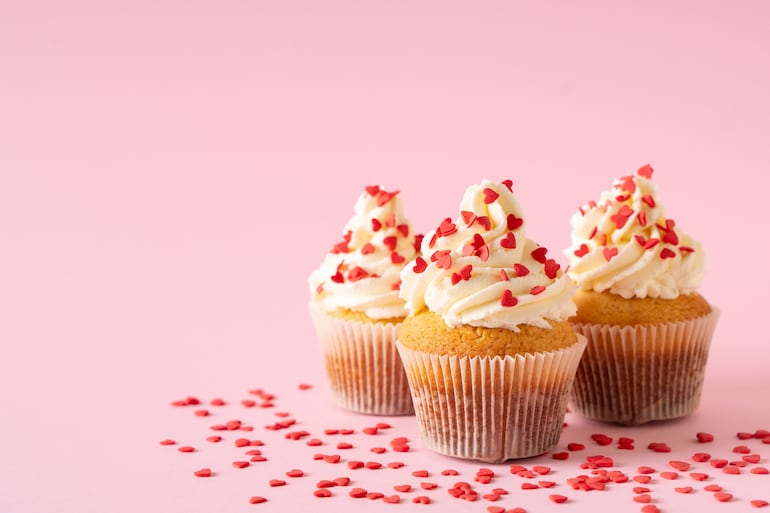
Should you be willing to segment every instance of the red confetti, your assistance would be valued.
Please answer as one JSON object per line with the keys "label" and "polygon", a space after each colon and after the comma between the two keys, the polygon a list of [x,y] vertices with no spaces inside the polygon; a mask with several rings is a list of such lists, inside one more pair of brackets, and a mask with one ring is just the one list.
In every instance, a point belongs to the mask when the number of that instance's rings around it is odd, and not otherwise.
{"label": "red confetti", "polygon": [[508,232],[505,237],[500,240],[500,246],[507,249],[515,249],[517,246],[516,238],[513,232]]}
{"label": "red confetti", "polygon": [[485,204],[489,204],[495,201],[500,196],[497,192],[492,189],[488,188],[484,188],[483,190],[484,198],[484,202]]}
{"label": "red confetti", "polygon": [[540,285],[539,285],[532,288],[529,293],[532,295],[537,295],[545,291],[547,287]]}
{"label": "red confetti", "polygon": [[459,472],[457,470],[451,469],[445,469],[447,470],[443,470],[441,473],[442,476],[455,476],[459,475]]}
{"label": "red confetti", "polygon": [[197,477],[210,477],[212,476],[212,472],[210,468],[202,468],[202,469],[195,471],[194,474]]}
{"label": "red confetti", "polygon": [[294,469],[287,471],[286,474],[288,477],[295,478],[302,477],[304,476],[304,472],[302,470],[298,469]]}
{"label": "red confetti", "polygon": [[337,449],[341,450],[352,449],[353,447],[353,445],[349,443],[345,442],[341,442],[337,444]]}
{"label": "red confetti", "polygon": [[352,470],[354,470],[359,469],[364,467],[364,462],[360,461],[348,461],[348,468]]}
{"label": "red confetti", "polygon": [[539,247],[534,250],[531,253],[532,258],[541,264],[545,264],[547,257],[546,259],[547,248],[543,247]]}
{"label": "red confetti", "polygon": [[711,455],[707,453],[694,453],[692,457],[693,461],[700,462],[705,462],[710,460],[711,459]]}
{"label": "red confetti", "polygon": [[377,195],[380,191],[380,187],[377,185],[370,185],[365,187],[365,191],[371,196],[373,197]]}
{"label": "red confetti", "polygon": [[646,195],[642,195],[641,200],[651,208],[655,208],[655,201],[653,197],[649,194],[644,194]]}
{"label": "red confetti", "polygon": [[522,264],[516,262],[513,266],[514,274],[518,277],[522,277],[528,275],[530,272],[528,268]]}
{"label": "red confetti", "polygon": [[558,452],[552,454],[552,458],[558,460],[565,460],[569,458],[569,453],[565,452]]}
{"label": "red confetti", "polygon": [[651,474],[655,472],[655,468],[648,466],[639,466],[637,470],[639,474]]}
{"label": "red confetti", "polygon": [[676,257],[676,253],[674,253],[671,249],[667,248],[664,248],[660,253],[660,258],[663,259],[672,258]]}
{"label": "red confetti", "polygon": [[665,479],[672,480],[678,479],[679,475],[677,472],[665,471],[660,473],[660,476]]}
{"label": "red confetti", "polygon": [[733,497],[733,495],[729,493],[723,492],[717,492],[715,493],[714,494],[714,498],[719,501],[721,502],[725,502],[730,501]]}
{"label": "red confetti", "polygon": [[399,492],[406,493],[410,491],[411,489],[411,485],[407,484],[403,484],[405,485],[397,485],[393,486],[394,490]]}
{"label": "red confetti", "polygon": [[669,463],[670,466],[682,472],[689,470],[690,466],[690,464],[686,462],[677,460],[671,460]]}
{"label": "red confetti", "polygon": [[711,442],[714,440],[714,436],[712,434],[704,432],[700,432],[696,433],[696,438],[699,443],[706,443]]}
{"label": "red confetti", "polygon": [[417,470],[419,471],[414,471],[412,472],[412,476],[416,477],[423,478],[429,477],[429,472],[426,470]]}
{"label": "red confetti", "polygon": [[165,439],[160,442],[160,445],[168,446],[169,445],[175,445],[176,443],[176,441],[169,439]]}
{"label": "red confetti", "polygon": [[641,484],[647,484],[651,481],[651,477],[648,475],[636,475],[638,476],[634,476],[633,480]]}
{"label": "red confetti", "polygon": [[191,446],[182,446],[178,448],[178,451],[185,453],[190,453],[195,451],[195,448]]}
{"label": "red confetti", "polygon": [[342,456],[338,455],[326,455],[322,458],[325,462],[335,464],[339,462]]}
{"label": "red confetti", "polygon": [[600,445],[604,446],[608,445],[612,443],[612,438],[604,434],[592,434],[591,437],[593,441]]}
{"label": "red confetti", "polygon": [[770,472],[766,467],[758,466],[759,467],[755,467],[750,470],[750,473],[755,474],[767,474]]}
{"label": "red confetti", "polygon": [[649,444],[648,445],[648,449],[655,451],[653,452],[665,453],[669,453],[671,452],[671,448],[665,443],[659,442],[653,442]]}
{"label": "red confetti", "polygon": [[651,496],[648,494],[641,494],[634,497],[633,498],[634,501],[640,503],[649,503],[651,500]]}
{"label": "red confetti", "polygon": [[603,251],[603,255],[606,261],[608,261],[608,262],[618,254],[618,248],[614,247],[604,247]]}
{"label": "red confetti", "polygon": [[397,504],[401,501],[400,496],[396,495],[392,495],[392,496],[383,497],[383,501],[387,503],[393,504]]}
{"label": "red confetti", "polygon": [[732,449],[732,452],[740,454],[748,454],[752,451],[751,450],[750,448],[744,445],[739,445],[741,446],[737,446]]}
{"label": "red confetti", "polygon": [[373,470],[380,469],[382,466],[382,464],[378,462],[370,461],[365,463],[366,468]]}
{"label": "red confetti", "polygon": [[350,478],[346,477],[341,477],[334,479],[334,483],[338,486],[343,486],[341,487],[348,486],[350,483]]}
{"label": "red confetti", "polygon": [[548,496],[550,500],[555,503],[563,503],[567,501],[568,499],[565,495],[552,494]]}
{"label": "red confetti", "polygon": [[452,265],[452,259],[450,250],[435,251],[431,257],[431,261],[436,261],[436,266],[440,269],[450,269]]}
{"label": "red confetti", "polygon": [[584,444],[572,442],[568,443],[567,447],[569,451],[580,451],[585,449],[585,448]]}
{"label": "red confetti", "polygon": [[412,502],[416,504],[431,504],[431,500],[429,497],[425,496],[417,496],[412,499]]}
{"label": "red confetti", "polygon": [[705,473],[693,472],[694,473],[690,473],[690,477],[695,480],[698,481],[703,481],[709,478],[709,475]]}
{"label": "red confetti", "polygon": [[501,182],[501,183],[507,187],[510,192],[514,192],[512,190],[513,183],[512,180],[508,179],[506,179]]}
{"label": "red confetti", "polygon": [[753,507],[760,508],[768,506],[770,504],[768,501],[764,500],[751,500],[750,503]]}
{"label": "red confetti", "polygon": [[575,256],[580,257],[582,257],[586,255],[589,251],[589,250],[588,246],[584,243],[583,242],[578,249],[574,251]]}
{"label": "red confetti", "polygon": [[427,263],[424,259],[420,257],[416,257],[415,262],[415,264],[412,269],[414,273],[421,273],[425,271],[427,267]]}
{"label": "red confetti", "polygon": [[742,460],[748,463],[757,464],[760,460],[760,455],[758,454],[752,454],[750,455],[746,455],[742,456]]}
{"label": "red confetti", "polygon": [[269,486],[272,487],[277,487],[286,485],[286,481],[278,479],[273,479],[269,481]]}
{"label": "red confetti", "polygon": [[268,500],[264,497],[260,496],[254,496],[250,497],[249,502],[251,504],[258,504],[266,502]]}
{"label": "red confetti", "polygon": [[327,498],[332,496],[333,494],[328,489],[324,488],[318,488],[320,489],[316,489],[313,493],[314,496],[320,498]]}
{"label": "red confetti", "polygon": [[366,489],[357,487],[350,490],[349,495],[350,497],[355,498],[363,498],[367,496],[368,492]]}
{"label": "red confetti", "polygon": [[510,231],[514,231],[519,228],[523,225],[524,219],[519,217],[512,213],[507,215],[506,224],[507,222],[507,229]]}
{"label": "red confetti", "polygon": [[249,462],[245,461],[235,461],[231,464],[236,468],[245,468],[249,466],[250,464]]}
{"label": "red confetti", "polygon": [[636,173],[639,176],[649,179],[651,179],[653,173],[653,169],[648,163],[637,170]]}
{"label": "red confetti", "polygon": [[505,307],[515,307],[518,303],[518,299],[513,296],[512,292],[507,288],[503,293],[501,299],[501,305]]}
{"label": "red confetti", "polygon": [[724,459],[713,459],[708,463],[714,468],[721,468],[725,467],[728,463],[728,461]]}

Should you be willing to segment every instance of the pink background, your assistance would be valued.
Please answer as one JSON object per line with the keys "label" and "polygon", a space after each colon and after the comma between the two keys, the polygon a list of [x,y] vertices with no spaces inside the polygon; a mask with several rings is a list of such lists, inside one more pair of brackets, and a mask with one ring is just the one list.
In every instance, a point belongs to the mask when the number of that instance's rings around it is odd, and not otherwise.
{"label": "pink background", "polygon": [[[483,179],[511,178],[528,219],[530,235],[557,254],[568,244],[568,218],[577,206],[609,186],[613,178],[650,162],[667,213],[706,247],[708,261],[702,293],[721,309],[701,409],[688,419],[636,428],[601,425],[571,416],[562,441],[582,441],[590,447],[563,463],[544,456],[523,464],[552,464],[558,488],[525,492],[502,464],[495,484],[515,493],[497,504],[535,512],[614,507],[637,511],[630,484],[591,494],[573,491],[564,482],[587,454],[610,453],[630,476],[641,463],[666,471],[668,458],[686,459],[700,447],[692,441],[698,430],[718,436],[708,451],[734,460],[735,432],[770,429],[766,302],[770,245],[759,216],[765,214],[770,128],[769,8],[765,2],[565,2],[49,2],[0,1],[0,501],[2,513],[121,511],[343,511],[359,507],[390,512],[391,504],[350,499],[342,488],[326,501],[312,497],[315,481],[347,475],[364,487],[392,494],[393,484],[418,483],[411,470],[456,468],[464,474],[457,479],[437,477],[432,506],[412,505],[413,492],[403,495],[401,510],[484,511],[489,503],[452,500],[445,489],[457,480],[470,481],[480,466],[434,455],[421,448],[413,417],[389,419],[395,427],[376,441],[384,447],[393,436],[409,436],[413,452],[379,457],[366,451],[372,443],[359,430],[380,420],[342,412],[327,401],[315,336],[308,316],[306,277],[340,235],[358,194],[368,183],[401,189],[407,213],[423,233],[455,213],[464,188]],[[257,386],[277,394],[276,408],[288,411],[315,437],[328,427],[355,427],[356,459],[405,460],[405,469],[362,473],[311,460],[314,450],[261,427],[277,419],[268,409],[248,410],[236,404]],[[686,497],[658,478],[652,501],[665,511],[746,511],[749,499],[770,499],[767,475],[726,476],[708,469],[736,498],[722,505],[701,489]],[[249,437],[265,439],[269,461],[236,471],[229,462],[240,457],[230,438],[217,447],[204,441],[209,425],[234,417],[246,419],[257,428]],[[226,398],[231,404],[205,420],[168,404],[189,395]],[[598,431],[637,439],[635,452],[595,446],[587,436]],[[284,488],[269,488],[266,482],[297,466],[310,474]],[[197,447],[191,455],[157,444],[166,437]],[[645,449],[649,441],[668,441],[675,455],[658,455]],[[756,440],[749,444],[766,466],[770,448]],[[218,473],[209,480],[192,477],[192,471],[209,465]],[[546,493],[569,495],[568,504],[552,504]],[[265,495],[270,502],[250,506],[250,495]],[[318,452],[334,452],[335,437]],[[301,381],[316,387],[299,392]]]}

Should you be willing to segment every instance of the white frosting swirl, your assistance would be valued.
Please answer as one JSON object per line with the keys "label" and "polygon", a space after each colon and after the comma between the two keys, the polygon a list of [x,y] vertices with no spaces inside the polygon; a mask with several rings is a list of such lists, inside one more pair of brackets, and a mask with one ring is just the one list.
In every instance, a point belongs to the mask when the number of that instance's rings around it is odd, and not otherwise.
{"label": "white frosting swirl", "polygon": [[410,313],[415,314],[426,308],[442,317],[448,326],[468,325],[492,328],[502,328],[518,331],[518,325],[525,324],[551,328],[546,319],[562,321],[575,314],[574,287],[554,260],[547,258],[547,250],[526,237],[525,224],[521,210],[511,190],[511,182],[495,183],[485,180],[481,184],[468,187],[463,197],[458,218],[453,222],[449,219],[444,220],[439,227],[426,235],[422,242],[423,257],[419,257],[402,271],[401,297],[405,299]]}
{"label": "white frosting swirl", "polygon": [[404,301],[399,298],[400,272],[416,255],[416,236],[409,220],[404,217],[402,203],[397,191],[389,192],[377,186],[368,186],[356,202],[354,214],[347,223],[343,231],[343,240],[332,248],[323,261],[319,269],[310,274],[309,283],[312,300],[326,312],[344,309],[364,313],[372,319],[384,319],[404,317],[407,313]]}
{"label": "white frosting swirl", "polygon": [[571,246],[564,251],[571,262],[568,273],[579,289],[599,292],[606,291],[628,298],[657,298],[672,299],[695,291],[701,284],[704,267],[704,255],[699,244],[681,230],[672,219],[666,218],[651,179],[652,169],[649,165],[641,167],[635,174],[615,179],[612,189],[602,192],[598,202],[589,202],[571,217]]}

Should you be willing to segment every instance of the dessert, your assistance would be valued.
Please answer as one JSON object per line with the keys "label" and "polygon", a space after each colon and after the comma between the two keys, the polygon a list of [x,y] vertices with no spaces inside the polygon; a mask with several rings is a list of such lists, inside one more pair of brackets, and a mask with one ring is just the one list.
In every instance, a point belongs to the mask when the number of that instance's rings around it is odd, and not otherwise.
{"label": "dessert", "polygon": [[330,390],[335,403],[357,412],[384,415],[402,415],[414,413],[408,386],[395,344],[398,329],[407,312],[404,301],[399,298],[400,272],[416,255],[420,237],[416,236],[409,220],[404,216],[402,203],[397,191],[390,192],[378,186],[367,186],[356,202],[355,211],[343,230],[343,240],[333,246],[318,269],[310,274],[309,283],[311,296],[310,311],[320,343]]}
{"label": "dessert", "polygon": [[568,274],[578,288],[575,298],[577,313],[570,320],[577,331],[588,338],[588,346],[577,373],[573,395],[573,408],[578,413],[594,419],[629,424],[680,417],[691,413],[699,403],[709,347],[719,313],[697,291],[703,278],[704,256],[701,246],[680,228],[672,218],[666,216],[652,181],[653,169],[647,164],[629,175],[616,179],[611,189],[601,193],[599,200],[587,203],[571,217],[571,246],[565,252],[570,261]]}
{"label": "dessert", "polygon": [[493,462],[542,454],[557,444],[566,410],[567,396],[586,341],[573,331],[567,320],[576,311],[572,299],[574,287],[557,262],[547,256],[547,250],[526,237],[525,221],[509,180],[499,183],[486,180],[467,189],[462,199],[459,216],[453,221],[448,217],[422,240],[422,255],[403,270],[400,294],[410,311],[401,328],[397,344],[409,382],[423,441],[431,450],[453,456]]}

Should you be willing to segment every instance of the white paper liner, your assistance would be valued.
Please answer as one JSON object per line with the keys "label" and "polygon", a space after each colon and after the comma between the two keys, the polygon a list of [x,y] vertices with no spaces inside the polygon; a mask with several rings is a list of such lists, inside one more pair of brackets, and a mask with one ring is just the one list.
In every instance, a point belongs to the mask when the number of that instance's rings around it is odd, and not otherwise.
{"label": "white paper liner", "polygon": [[317,333],[325,365],[328,384],[332,399],[340,406],[361,413],[377,415],[411,415],[414,411],[408,384],[395,344],[400,324],[389,323],[352,321],[330,315],[311,303],[310,311]]}
{"label": "white paper liner", "polygon": [[709,348],[719,314],[714,308],[712,313],[689,321],[652,325],[619,326],[575,323],[573,328],[587,337],[588,345],[576,375],[571,406],[576,413],[593,419],[629,425],[643,424],[650,421],[676,418],[690,414],[699,406]]}
{"label": "white paper liner", "polygon": [[409,381],[423,443],[430,449],[446,455],[497,463],[514,458],[522,458],[542,454],[556,445],[561,433],[570,388],[581,356],[586,345],[585,337],[578,334],[578,341],[570,347],[555,351],[503,357],[475,357],[452,355],[443,355],[412,350],[399,342],[397,346]]}

